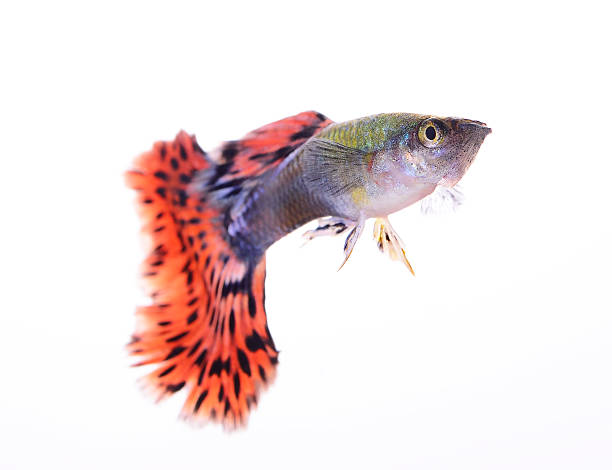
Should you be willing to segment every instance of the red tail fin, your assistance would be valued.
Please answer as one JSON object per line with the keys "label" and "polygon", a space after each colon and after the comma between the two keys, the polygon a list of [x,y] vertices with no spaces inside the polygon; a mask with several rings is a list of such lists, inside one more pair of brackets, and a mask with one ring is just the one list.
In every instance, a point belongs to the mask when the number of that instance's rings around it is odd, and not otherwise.
{"label": "red tail fin", "polygon": [[[236,196],[256,184],[258,176],[275,166],[313,134],[331,122],[318,113],[308,112],[270,124],[248,134],[243,140],[228,142],[221,147],[219,161],[212,163],[193,138],[181,131],[173,142],[157,142],[152,149],[138,158],[132,171],[127,173],[128,185],[139,192],[138,199],[145,232],[151,239],[150,254],[144,262],[143,272],[153,304],[137,310],[138,321],[136,330],[128,349],[141,360],[136,365],[160,364],[155,370],[144,378],[146,386],[160,399],[184,389],[188,394],[181,416],[198,421],[218,421],[230,428],[245,424],[249,411],[257,402],[259,391],[274,379],[278,355],[268,329],[264,305],[265,258],[258,260],[240,259],[228,244],[223,211],[229,208]],[[204,186],[198,185],[200,193],[194,195],[190,183],[197,174],[200,182],[205,174]]]}
{"label": "red tail fin", "polygon": [[[138,199],[145,232],[151,238],[151,251],[144,264],[143,272],[153,304],[137,310],[138,324],[129,347],[130,353],[141,358],[137,365],[160,364],[143,380],[159,400],[184,388],[188,394],[181,416],[198,421],[218,421],[230,428],[245,424],[249,411],[257,402],[259,391],[274,379],[278,355],[267,326],[264,303],[265,257],[258,261],[238,259],[227,242],[222,212],[234,195],[268,168],[277,165],[294,148],[330,122],[317,113],[304,113],[248,134],[249,141],[235,141],[223,145],[221,162],[211,163],[194,138],[181,131],[173,142],[157,142],[153,149],[138,158],[132,171],[127,173],[128,185],[139,192]],[[211,179],[199,195],[187,190],[194,176],[212,173]],[[232,187],[232,194],[222,191]],[[223,197],[226,205],[219,204]]]}
{"label": "red tail fin", "polygon": [[157,143],[152,151],[141,156],[136,163],[136,169],[127,174],[128,184],[138,191],[145,232],[151,235],[152,249],[144,264],[143,270],[154,304],[137,310],[138,325],[128,350],[141,358],[139,364],[161,364],[145,378],[146,383],[159,399],[185,388],[188,394],[182,415],[187,418],[221,421],[230,428],[244,423],[250,408],[256,403],[259,389],[274,378],[278,354],[268,331],[264,307],[265,260],[252,267],[235,258],[222,236],[217,220],[219,213],[203,201],[189,195],[185,189],[192,175],[210,165],[194,139],[182,131],[173,143]]}

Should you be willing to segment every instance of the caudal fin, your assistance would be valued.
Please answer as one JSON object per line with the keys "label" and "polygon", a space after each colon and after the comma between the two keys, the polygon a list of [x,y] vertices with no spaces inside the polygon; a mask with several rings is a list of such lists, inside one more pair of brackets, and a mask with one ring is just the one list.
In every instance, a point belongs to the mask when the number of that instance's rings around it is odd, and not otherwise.
{"label": "caudal fin", "polygon": [[245,424],[250,410],[257,402],[259,394],[275,377],[278,354],[268,329],[264,305],[265,259],[242,259],[235,254],[228,242],[224,213],[241,194],[254,186],[261,175],[276,166],[296,148],[330,122],[319,113],[307,112],[265,126],[250,133],[242,139],[223,144],[214,163],[199,146],[194,137],[181,131],[173,142],[157,142],[151,151],[140,156],[127,174],[127,184],[137,191],[144,232],[150,240],[149,254],[142,269],[153,304],[138,309],[136,330],[128,347],[131,354],[139,358],[137,365],[153,364],[158,366],[142,380],[158,400],[182,390],[187,394],[181,417],[198,422],[217,421],[230,429]]}
{"label": "caudal fin", "polygon": [[221,146],[213,163],[192,136],[181,131],[173,142],[157,142],[151,151],[140,156],[127,174],[128,185],[137,191],[144,232],[150,240],[150,251],[142,270],[153,304],[137,309],[137,328],[128,347],[131,354],[140,357],[137,365],[156,364],[155,370],[143,378],[147,388],[160,400],[183,389],[188,394],[181,416],[197,422],[216,421],[229,428],[245,424],[250,410],[256,405],[260,390],[274,380],[278,355],[268,329],[264,304],[265,258],[245,259],[236,255],[228,243],[226,223],[227,212],[240,197],[255,186],[262,175],[276,166],[309,138],[331,122],[323,115],[310,111],[275,122],[251,132],[242,139],[228,142]]}
{"label": "caudal fin", "polygon": [[231,428],[245,423],[250,409],[256,404],[260,389],[274,379],[278,355],[267,327],[264,303],[265,258],[253,266],[235,257],[223,237],[218,210],[207,204],[206,198],[188,194],[187,187],[195,174],[211,165],[193,137],[181,131],[173,142],[156,142],[153,150],[141,156],[127,176],[128,185],[139,192],[138,200],[144,225],[143,229],[151,241],[150,253],[143,266],[143,274],[153,303],[137,310],[138,323],[129,348],[130,353],[141,358],[136,365],[157,364],[157,368],[143,379],[146,385],[159,400],[183,389],[188,394],[181,416],[196,421],[218,421]]}

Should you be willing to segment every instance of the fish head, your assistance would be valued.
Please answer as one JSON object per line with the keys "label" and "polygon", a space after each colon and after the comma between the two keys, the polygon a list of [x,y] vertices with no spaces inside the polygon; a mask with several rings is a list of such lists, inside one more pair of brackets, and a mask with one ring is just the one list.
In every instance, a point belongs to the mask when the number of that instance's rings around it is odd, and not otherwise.
{"label": "fish head", "polygon": [[460,180],[473,161],[482,143],[491,130],[485,123],[467,119],[450,117],[446,118],[431,116],[413,116],[411,125],[405,128],[405,132],[400,142],[400,150],[402,171],[408,179],[427,183],[452,187]]}

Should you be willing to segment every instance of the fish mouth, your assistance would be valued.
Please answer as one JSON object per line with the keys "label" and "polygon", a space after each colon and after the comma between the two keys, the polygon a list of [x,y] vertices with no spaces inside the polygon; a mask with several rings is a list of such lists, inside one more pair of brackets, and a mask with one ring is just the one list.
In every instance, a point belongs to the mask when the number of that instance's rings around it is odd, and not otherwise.
{"label": "fish mouth", "polygon": [[484,132],[484,135],[489,135],[492,131],[492,129],[488,127],[486,123],[478,121],[466,119],[457,119],[457,126],[459,130],[474,130],[478,129],[480,132]]}
{"label": "fish mouth", "polygon": [[448,166],[448,170],[440,182],[441,186],[453,187],[463,176],[474,160],[484,140],[492,131],[484,122],[460,118],[452,118],[451,125],[456,136],[450,161]]}

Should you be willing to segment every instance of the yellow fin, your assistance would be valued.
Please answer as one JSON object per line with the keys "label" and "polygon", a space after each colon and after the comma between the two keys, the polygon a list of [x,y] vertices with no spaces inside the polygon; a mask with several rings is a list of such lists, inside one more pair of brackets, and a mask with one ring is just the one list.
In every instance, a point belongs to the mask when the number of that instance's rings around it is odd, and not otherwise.
{"label": "yellow fin", "polygon": [[396,260],[400,259],[414,276],[416,274],[406,256],[404,244],[391,225],[388,219],[386,218],[376,218],[374,226],[374,238],[377,242],[377,245],[381,252],[388,254],[392,260]]}

